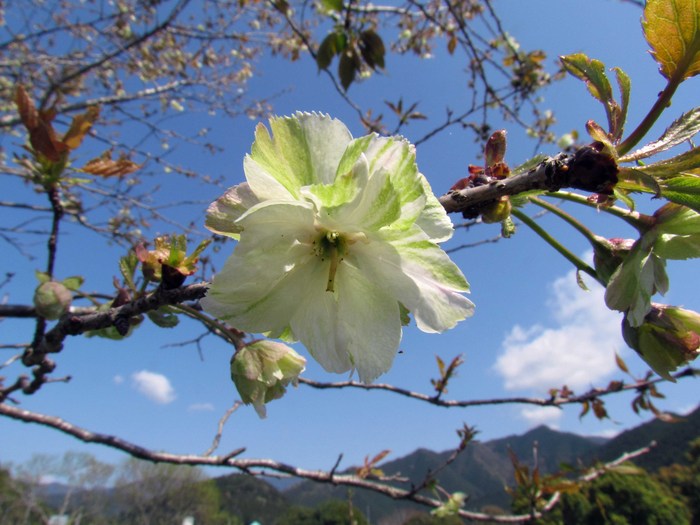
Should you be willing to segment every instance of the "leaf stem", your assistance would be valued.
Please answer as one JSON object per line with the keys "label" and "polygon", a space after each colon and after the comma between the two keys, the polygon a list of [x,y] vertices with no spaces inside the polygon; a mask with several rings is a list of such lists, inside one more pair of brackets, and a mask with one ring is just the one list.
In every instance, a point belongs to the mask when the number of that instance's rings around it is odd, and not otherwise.
{"label": "leaf stem", "polygon": [[601,281],[594,268],[587,264],[561,244],[561,243],[547,232],[531,218],[520,210],[513,208],[511,213],[530,228],[546,242],[573,264],[579,270],[589,275],[604,286],[606,285]]}
{"label": "leaf stem", "polygon": [[657,100],[648,113],[633,132],[622,142],[616,147],[619,157],[630,151],[648,132],[666,108],[670,106],[671,100],[677,89],[683,80],[689,66],[694,53],[686,53],[686,55],[674,72],[663,91],[658,96]]}

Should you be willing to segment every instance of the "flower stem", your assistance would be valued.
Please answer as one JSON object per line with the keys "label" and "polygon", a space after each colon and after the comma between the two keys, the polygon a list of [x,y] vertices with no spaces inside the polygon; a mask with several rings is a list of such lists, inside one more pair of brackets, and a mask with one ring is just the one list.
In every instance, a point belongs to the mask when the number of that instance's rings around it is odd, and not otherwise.
{"label": "flower stem", "polygon": [[641,233],[644,233],[649,227],[654,225],[649,223],[648,217],[638,212],[632,211],[616,206],[605,206],[601,207],[594,203],[592,203],[584,196],[572,192],[558,191],[559,192],[550,193],[549,196],[584,205],[610,214],[622,219]]}
{"label": "flower stem", "polygon": [[565,247],[547,232],[531,218],[520,210],[513,208],[511,213],[530,228],[546,242],[573,264],[579,270],[589,275],[604,286],[594,268],[584,262]]}
{"label": "flower stem", "polygon": [[579,221],[569,214],[557,206],[536,197],[529,197],[530,202],[558,216],[582,234],[589,242],[594,243],[598,241],[596,235]]}

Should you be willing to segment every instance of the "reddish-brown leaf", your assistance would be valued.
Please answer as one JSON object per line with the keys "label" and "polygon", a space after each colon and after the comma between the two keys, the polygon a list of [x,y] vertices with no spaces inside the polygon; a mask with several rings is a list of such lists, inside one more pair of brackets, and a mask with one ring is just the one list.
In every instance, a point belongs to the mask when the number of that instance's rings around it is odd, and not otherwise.
{"label": "reddish-brown leaf", "polygon": [[107,152],[100,157],[91,160],[80,170],[97,176],[106,177],[123,176],[136,171],[141,168],[141,165],[134,162],[129,159],[122,157],[116,160],[111,159],[111,152]]}

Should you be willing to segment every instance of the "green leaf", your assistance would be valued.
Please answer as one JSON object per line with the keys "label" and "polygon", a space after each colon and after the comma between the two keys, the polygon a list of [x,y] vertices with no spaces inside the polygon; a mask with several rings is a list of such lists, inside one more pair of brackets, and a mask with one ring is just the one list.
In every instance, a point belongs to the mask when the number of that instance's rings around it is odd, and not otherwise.
{"label": "green leaf", "polygon": [[152,311],[147,312],[147,316],[153,323],[162,328],[173,328],[179,324],[179,319],[177,315],[173,313],[169,308],[165,307],[161,307],[160,309]]}
{"label": "green leaf", "polygon": [[651,156],[669,149],[690,139],[700,131],[700,106],[682,115],[668,127],[659,139],[646,145],[638,150],[620,158],[618,162],[627,162],[642,159]]}
{"label": "green leaf", "polygon": [[125,256],[120,258],[119,263],[119,268],[123,278],[128,287],[133,290],[136,288],[133,277],[138,266],[139,262],[135,252],[132,250]]}
{"label": "green leaf", "polygon": [[527,160],[523,163],[516,167],[511,169],[511,176],[519,175],[520,174],[525,173],[536,168],[540,163],[548,158],[546,155],[541,154],[533,157]]}
{"label": "green leaf", "polygon": [[65,287],[72,291],[77,291],[81,287],[84,282],[84,278],[81,276],[72,276],[63,280],[62,283]]}
{"label": "green leaf", "polygon": [[646,165],[641,168],[627,168],[636,171],[640,170],[649,175],[661,179],[665,179],[677,176],[684,172],[690,171],[695,169],[700,168],[700,147],[698,147],[683,153],[672,158],[655,163]]}
{"label": "green leaf", "polygon": [[385,47],[383,41],[379,35],[372,30],[366,30],[361,33],[360,38],[360,50],[363,58],[369,67],[376,71],[377,68],[384,69],[385,65],[384,56],[385,58]]}
{"label": "green leaf", "polygon": [[586,284],[583,278],[580,270],[576,270],[576,280],[578,287],[584,291],[589,291],[589,289]]}
{"label": "green leaf", "polygon": [[700,234],[693,235],[661,235],[655,245],[655,252],[661,257],[665,259],[678,260],[686,260],[700,257]]}
{"label": "green leaf", "polygon": [[631,81],[628,75],[621,69],[616,67],[612,69],[616,74],[616,78],[620,93],[620,104],[616,122],[611,131],[614,139],[620,139],[624,129],[624,125],[626,121],[629,104],[631,85]]}
{"label": "green leaf", "polygon": [[612,90],[605,72],[605,66],[600,60],[591,59],[583,53],[575,54],[559,57],[566,71],[585,82],[590,93],[601,102],[606,103],[612,99]]}
{"label": "green leaf", "polygon": [[673,202],[684,205],[700,213],[700,177],[686,175],[667,179],[663,182],[661,192],[665,198]]}
{"label": "green leaf", "polygon": [[[574,76],[584,81],[591,95],[598,100],[604,105],[609,126],[609,131],[614,134],[618,134],[621,127],[620,119],[622,114],[622,110],[613,97],[612,90],[610,83],[605,72],[605,65],[599,60],[591,59],[583,53],[578,53],[570,55],[559,57],[565,70]],[[618,74],[618,82],[620,81],[619,72]]]}
{"label": "green leaf", "polygon": [[319,46],[317,51],[316,60],[319,70],[324,70],[328,68],[331,63],[333,58],[345,50],[347,43],[347,39],[345,35],[336,31],[333,31],[326,36]]}
{"label": "green leaf", "polygon": [[509,238],[513,236],[516,232],[516,226],[513,221],[511,216],[509,216],[501,222],[501,235],[505,238]]}
{"label": "green leaf", "polygon": [[355,79],[358,69],[357,59],[354,52],[346,52],[341,53],[338,69],[338,72],[341,84],[344,90],[347,90]]}
{"label": "green leaf", "polygon": [[620,167],[618,174],[618,182],[616,185],[616,189],[638,192],[653,193],[657,196],[661,196],[661,187],[656,178],[646,172],[645,168],[624,168]]}
{"label": "green leaf", "polygon": [[680,81],[691,77],[700,73],[700,0],[647,0],[642,23],[645,37],[652,49],[652,55],[660,66],[660,71],[663,76],[670,80],[674,78]]}
{"label": "green leaf", "polygon": [[35,275],[40,284],[42,284],[51,280],[51,278],[49,274],[36,270]]}
{"label": "green leaf", "polygon": [[[636,207],[636,203],[634,201],[629,195],[627,189],[621,187],[619,181],[613,192],[615,198],[621,201],[631,211],[635,211]],[[637,191],[642,191],[641,189]]]}
{"label": "green leaf", "polygon": [[343,8],[343,0],[322,0],[321,3],[323,7],[326,11],[331,11],[342,12]]}

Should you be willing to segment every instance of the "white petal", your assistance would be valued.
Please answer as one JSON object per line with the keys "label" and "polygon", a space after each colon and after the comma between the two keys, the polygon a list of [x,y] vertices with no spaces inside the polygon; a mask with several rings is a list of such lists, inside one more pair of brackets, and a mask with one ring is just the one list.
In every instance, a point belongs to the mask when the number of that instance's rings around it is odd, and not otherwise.
{"label": "white petal", "polygon": [[270,173],[250,156],[244,157],[244,171],[249,185],[259,200],[295,200],[295,196]]}
{"label": "white petal", "polygon": [[358,267],[365,275],[371,275],[377,286],[383,287],[414,314],[418,328],[426,332],[442,332],[454,326],[460,321],[473,314],[474,305],[462,294],[470,289],[460,270],[438,246],[428,240],[426,235],[418,228],[414,226],[412,235],[407,234],[402,238],[395,232],[391,236],[384,231],[385,240],[378,235],[372,236],[367,244],[357,243],[353,246],[352,253]]}
{"label": "white petal", "polygon": [[364,275],[357,269],[348,264],[342,263],[345,267],[339,269],[338,282],[338,316],[339,332],[354,363],[361,381],[369,383],[390,369],[401,340],[401,322],[398,302],[381,287]]}
{"label": "white petal", "polygon": [[313,291],[302,300],[291,322],[292,329],[301,342],[307,347],[314,357],[327,371],[341,373],[356,368],[361,381],[370,382],[390,368],[401,339],[400,315],[397,301],[368,279],[355,268],[343,262],[338,269],[335,292],[325,292],[319,297],[315,290],[325,287],[327,276],[317,275],[315,281],[309,281],[308,288]]}
{"label": "white petal", "polygon": [[[256,139],[252,147],[250,158],[255,162],[260,171],[268,175],[289,192],[294,198],[298,198],[300,187],[318,183],[329,184],[333,182],[339,162],[352,138],[344,124],[336,119],[313,113],[298,113],[291,117],[273,118],[269,120],[272,136],[262,124],[256,128]],[[253,171],[249,172],[246,165],[246,176],[257,195],[261,196],[266,189],[263,185],[253,181],[250,177],[259,177],[260,173]]]}
{"label": "white petal", "polygon": [[209,206],[207,210],[205,226],[212,232],[232,237],[238,239],[241,229],[234,222],[249,209],[260,202],[247,183],[243,183],[230,188],[220,197]]}
{"label": "white petal", "polygon": [[415,224],[423,230],[433,242],[440,243],[447,241],[452,237],[454,231],[454,227],[452,222],[445,210],[433,193],[431,188],[425,176],[420,174],[426,197],[426,203]]}
{"label": "white petal", "polygon": [[313,226],[313,214],[308,205],[300,203],[285,203],[265,202],[256,206],[238,220],[245,233],[221,272],[214,279],[207,296],[202,302],[203,309],[242,330],[258,333],[271,331],[276,334],[286,328],[299,296],[304,294],[309,271],[315,270],[319,260],[314,253],[311,241],[315,233]]}

